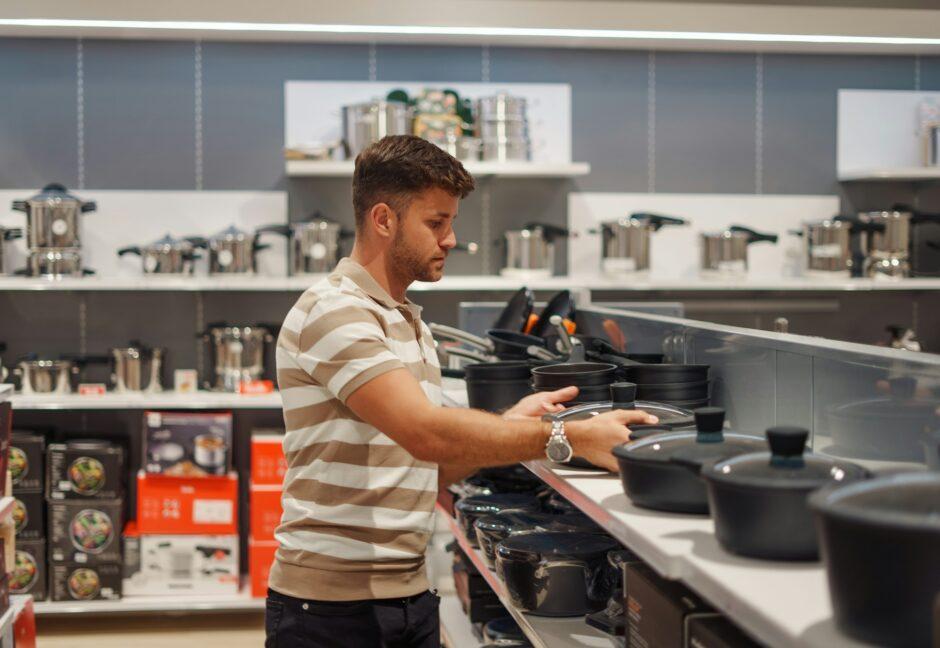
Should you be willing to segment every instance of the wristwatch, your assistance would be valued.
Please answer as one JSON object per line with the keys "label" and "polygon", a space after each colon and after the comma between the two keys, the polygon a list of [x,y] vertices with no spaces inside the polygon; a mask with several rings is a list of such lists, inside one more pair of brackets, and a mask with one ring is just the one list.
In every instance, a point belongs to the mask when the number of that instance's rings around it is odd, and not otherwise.
{"label": "wristwatch", "polygon": [[553,420],[550,436],[546,446],[546,455],[549,460],[558,463],[563,463],[569,461],[573,455],[573,449],[565,433],[564,422],[560,420]]}

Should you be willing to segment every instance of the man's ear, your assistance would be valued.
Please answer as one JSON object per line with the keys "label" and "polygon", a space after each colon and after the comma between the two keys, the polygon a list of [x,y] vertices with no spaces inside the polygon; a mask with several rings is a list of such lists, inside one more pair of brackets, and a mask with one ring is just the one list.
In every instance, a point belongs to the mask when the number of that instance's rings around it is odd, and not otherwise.
{"label": "man's ear", "polygon": [[397,215],[387,203],[378,203],[371,208],[368,219],[373,229],[380,238],[392,238],[398,225],[398,220]]}

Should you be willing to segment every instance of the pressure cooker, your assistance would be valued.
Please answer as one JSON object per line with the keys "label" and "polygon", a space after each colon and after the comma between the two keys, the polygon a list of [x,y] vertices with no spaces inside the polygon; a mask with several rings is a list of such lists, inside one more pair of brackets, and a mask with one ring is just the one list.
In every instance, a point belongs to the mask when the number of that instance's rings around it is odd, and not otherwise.
{"label": "pressure cooker", "polygon": [[568,237],[572,235],[566,228],[544,223],[529,223],[519,230],[509,230],[504,233],[505,251],[505,264],[500,273],[505,276],[521,275],[525,276],[538,275],[550,276],[554,272],[555,258],[555,239],[563,237]]}
{"label": "pressure cooker", "polygon": [[21,393],[26,394],[48,393],[63,394],[71,393],[73,377],[79,372],[79,365],[71,360],[61,359],[43,359],[33,356],[28,356],[18,362],[17,367],[14,371],[21,379]]}
{"label": "pressure cooker", "polygon": [[63,184],[53,183],[47,185],[37,194],[25,200],[14,200],[12,206],[14,210],[24,212],[27,218],[27,247],[33,250],[41,248],[77,248],[81,247],[80,226],[80,214],[96,211],[95,201],[83,201],[69,193]]}
{"label": "pressure cooker", "polygon": [[617,274],[647,271],[650,266],[650,245],[651,235],[665,225],[684,225],[688,222],[683,219],[650,213],[634,213],[629,216],[615,221],[602,222],[600,231],[602,238],[602,268],[606,273]]}
{"label": "pressure cooker", "polygon": [[77,248],[45,248],[29,251],[26,269],[18,270],[13,274],[23,274],[34,277],[41,277],[52,280],[70,277],[81,277],[95,272],[91,270],[83,268],[81,250]]}
{"label": "pressure cooker", "polygon": [[145,246],[131,246],[118,249],[117,254],[122,257],[129,254],[140,256],[143,274],[166,274],[189,275],[194,273],[195,261],[201,257],[196,251],[193,239],[177,239],[168,234],[166,236]]}
{"label": "pressure cooker", "polygon": [[759,233],[751,229],[740,226],[732,226],[722,231],[711,233],[704,233],[700,234],[701,248],[701,270],[703,275],[733,276],[738,277],[746,275],[748,266],[748,248],[752,243],[761,242],[777,243],[777,235]]}
{"label": "pressure cooker", "polygon": [[345,152],[347,158],[352,159],[371,144],[389,135],[404,135],[410,133],[411,127],[412,112],[407,103],[376,99],[367,102],[343,106],[342,113]]}
{"label": "pressure cooker", "polygon": [[852,224],[849,220],[841,217],[804,223],[799,235],[803,237],[804,274],[811,276],[849,276],[852,268],[851,242]]}
{"label": "pressure cooker", "polygon": [[271,325],[238,325],[218,324],[209,326],[201,336],[207,345],[210,357],[211,377],[206,382],[207,388],[217,391],[238,392],[242,383],[261,379],[264,373],[267,344],[274,341]]}
{"label": "pressure cooker", "polygon": [[341,242],[354,237],[356,233],[343,227],[338,223],[317,213],[308,220],[294,223],[263,226],[257,230],[258,234],[273,233],[287,237],[289,241],[289,274],[294,275],[324,273],[332,271],[342,255]]}
{"label": "pressure cooker", "polygon": [[112,381],[115,393],[158,393],[163,391],[162,378],[162,369],[165,350],[161,348],[149,348],[136,341],[132,341],[127,347],[111,348],[112,376]]}
{"label": "pressure cooker", "polygon": [[195,237],[188,239],[196,247],[204,247],[208,250],[209,260],[209,274],[254,274],[257,268],[256,253],[269,247],[258,242],[259,232],[251,233],[241,230],[233,225],[226,229],[207,239],[202,239]]}

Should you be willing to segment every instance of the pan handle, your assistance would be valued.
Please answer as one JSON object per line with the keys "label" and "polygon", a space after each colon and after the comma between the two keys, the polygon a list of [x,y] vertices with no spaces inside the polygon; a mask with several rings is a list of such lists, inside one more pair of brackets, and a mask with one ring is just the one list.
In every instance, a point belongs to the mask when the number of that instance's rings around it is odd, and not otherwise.
{"label": "pan handle", "polygon": [[652,213],[644,212],[640,212],[631,214],[631,218],[640,218],[646,220],[652,228],[654,232],[666,225],[672,225],[677,226],[686,225],[687,221],[683,218],[675,217]]}
{"label": "pan handle", "polygon": [[494,356],[480,353],[457,347],[452,348],[446,347],[442,349],[448,356],[459,357],[481,363],[490,363],[499,360]]}
{"label": "pan handle", "polygon": [[759,242],[765,242],[776,243],[778,240],[778,236],[774,234],[761,233],[749,228],[741,226],[734,225],[729,228],[729,231],[741,233],[748,235],[748,244]]}
{"label": "pan handle", "polygon": [[495,347],[492,341],[487,339],[476,336],[456,328],[431,322],[428,326],[432,334],[435,338],[444,339],[463,343],[487,353],[493,353]]}
{"label": "pan handle", "polygon": [[272,224],[263,226],[256,229],[256,234],[272,233],[284,236],[289,236],[291,232],[291,228],[289,224]]}
{"label": "pan handle", "polygon": [[124,256],[128,254],[141,255],[141,251],[140,247],[136,246],[129,246],[117,250],[117,256]]}
{"label": "pan handle", "polygon": [[531,345],[527,347],[526,351],[528,355],[537,359],[551,362],[552,361],[557,361],[561,359],[560,357],[552,353],[546,348],[535,345]]}

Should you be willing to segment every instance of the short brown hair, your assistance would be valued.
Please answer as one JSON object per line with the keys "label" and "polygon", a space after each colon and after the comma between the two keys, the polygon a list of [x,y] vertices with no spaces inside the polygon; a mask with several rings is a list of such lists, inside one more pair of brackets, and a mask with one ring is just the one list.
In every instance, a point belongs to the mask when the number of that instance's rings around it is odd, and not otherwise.
{"label": "short brown hair", "polygon": [[430,188],[439,188],[463,200],[475,187],[474,180],[458,160],[434,144],[415,136],[403,135],[385,137],[366,148],[356,157],[352,188],[357,230],[362,227],[366,215],[375,204],[385,202],[398,211],[406,209],[413,195]]}

